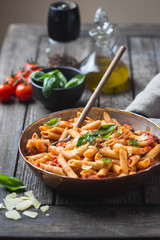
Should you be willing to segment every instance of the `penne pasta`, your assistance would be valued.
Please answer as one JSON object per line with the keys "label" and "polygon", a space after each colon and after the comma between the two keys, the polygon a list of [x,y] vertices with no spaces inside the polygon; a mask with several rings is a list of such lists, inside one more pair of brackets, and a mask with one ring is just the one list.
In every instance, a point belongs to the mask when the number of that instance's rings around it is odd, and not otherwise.
{"label": "penne pasta", "polygon": [[58,157],[58,162],[62,167],[63,171],[65,172],[68,177],[74,178],[78,178],[77,174],[76,174],[68,164],[65,159],[62,155],[61,153]]}
{"label": "penne pasta", "polygon": [[65,176],[65,175],[62,168],[60,167],[58,167],[47,164],[40,163],[40,165],[43,170],[47,170],[48,171],[56,174]]}
{"label": "penne pasta", "polygon": [[[57,123],[53,126],[49,126],[45,123],[41,126],[39,126],[39,132],[32,133],[32,137],[27,141],[26,148],[28,152],[26,159],[35,166],[43,170],[53,173],[73,178],[89,178],[94,179],[105,178],[122,177],[128,175],[134,174],[147,168],[152,165],[157,161],[157,157],[160,153],[160,139],[151,133],[138,130],[134,131],[131,125],[126,123],[122,124],[116,119],[111,117],[107,112],[104,112],[102,119],[95,120],[87,116],[83,123],[81,128],[74,128],[75,124],[82,113],[78,111],[76,117],[65,120],[58,119]],[[62,139],[66,138],[69,134],[72,138],[65,143]],[[58,140],[62,140],[59,144],[51,145]]]}

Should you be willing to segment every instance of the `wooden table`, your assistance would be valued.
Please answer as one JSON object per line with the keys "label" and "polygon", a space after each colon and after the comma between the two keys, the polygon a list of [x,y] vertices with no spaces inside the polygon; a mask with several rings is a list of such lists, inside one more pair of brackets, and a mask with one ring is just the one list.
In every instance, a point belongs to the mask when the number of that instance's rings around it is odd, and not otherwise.
{"label": "wooden table", "polygon": [[[34,101],[29,104],[24,104],[15,100],[8,104],[0,104],[0,144],[1,148],[0,157],[0,172],[9,176],[15,176],[21,179],[27,187],[27,190],[32,190],[41,203],[50,205],[49,216],[41,213],[35,220],[24,216],[21,220],[17,221],[6,219],[5,214],[5,210],[0,210],[0,235],[1,239],[7,238],[12,239],[52,239],[108,239],[155,238],[160,238],[160,173],[158,172],[143,185],[117,196],[104,198],[105,197],[84,197],[70,196],[51,189],[45,185],[34,175],[22,159],[18,151],[18,141],[22,132],[28,125],[51,112],[38,102]],[[125,109],[137,94],[144,88],[154,75],[160,71],[160,25],[119,25],[121,32],[122,42],[126,45],[127,49],[123,58],[130,71],[130,80],[132,88],[129,92],[118,95],[101,95],[95,106]],[[31,25],[14,24],[10,25],[1,51],[0,66],[0,81],[3,82],[4,78],[8,76],[13,69],[17,70],[26,63],[26,60],[31,57],[37,60],[41,65],[46,64],[47,60],[45,52],[47,44],[47,31],[45,26]],[[83,106],[90,97],[91,92],[86,90],[79,103],[79,106]],[[0,202],[9,193],[4,187],[0,186]],[[82,35],[87,36],[87,30],[91,26],[85,25],[82,29]],[[153,119],[156,123],[160,124],[160,119]]]}

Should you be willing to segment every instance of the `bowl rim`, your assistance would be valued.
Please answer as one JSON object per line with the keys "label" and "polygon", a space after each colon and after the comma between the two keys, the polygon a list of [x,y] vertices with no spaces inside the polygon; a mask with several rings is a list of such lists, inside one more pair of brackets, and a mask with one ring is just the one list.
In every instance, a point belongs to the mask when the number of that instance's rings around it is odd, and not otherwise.
{"label": "bowl rim", "polygon": [[[86,78],[85,74],[84,74],[78,69],[73,67],[64,66],[61,66],[57,67],[52,67],[48,68],[44,68],[40,71],[49,70],[48,72],[53,70],[60,69],[66,69],[70,70],[74,71],[73,70],[78,72],[80,73],[76,75],[82,75],[82,73],[84,76],[84,80],[79,84],[75,86],[67,88],[53,88],[52,91],[68,91],[76,88],[79,87],[84,84],[84,83],[86,79]],[[31,84],[35,87],[41,89],[44,87],[42,86],[41,86],[35,82],[32,78],[30,78],[31,80]]]}
{"label": "bowl rim", "polygon": [[[32,124],[34,124],[42,119],[43,119],[50,116],[54,113],[59,113],[69,111],[82,110],[85,108],[81,107],[77,108],[77,107],[75,108],[71,108],[54,112],[50,114],[48,114],[41,118],[35,121],[26,127],[21,136],[18,143],[19,151],[24,161],[32,167],[36,169],[36,170],[49,175],[58,177],[67,181],[67,180],[70,181],[71,180],[75,182],[79,181],[84,182],[92,182],[97,181],[95,182],[114,181],[120,181],[123,179],[130,179],[143,174],[152,170],[158,166],[160,165],[160,161],[152,165],[145,169],[135,173],[135,174],[128,175],[119,177],[115,177],[109,178],[111,177],[95,179],[85,178],[86,179],[78,178],[73,178],[66,176],[59,175],[42,169],[34,165],[26,159],[22,152],[20,147],[23,134],[25,134],[25,131],[27,131],[29,127],[30,128]],[[139,114],[131,112],[124,110],[112,108],[106,108],[96,107],[92,107],[92,109],[103,110],[107,111],[107,110],[116,112],[127,113],[130,115],[139,117],[140,118],[144,119],[152,124],[157,128],[160,130],[160,126],[159,126],[151,120]]]}

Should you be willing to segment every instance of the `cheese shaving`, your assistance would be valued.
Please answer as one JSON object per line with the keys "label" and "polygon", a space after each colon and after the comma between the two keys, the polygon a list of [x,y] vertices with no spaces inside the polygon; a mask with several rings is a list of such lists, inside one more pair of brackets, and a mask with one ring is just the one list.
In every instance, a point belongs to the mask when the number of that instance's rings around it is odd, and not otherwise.
{"label": "cheese shaving", "polygon": [[17,204],[21,202],[21,199],[19,198],[10,198],[6,197],[4,200],[5,205],[7,209],[8,211],[9,209],[9,211],[14,209],[17,205]]}
{"label": "cheese shaving", "polygon": [[100,163],[105,163],[101,160],[95,160],[96,162],[102,164]]}
{"label": "cheese shaving", "polygon": [[0,209],[4,209],[5,207],[2,202],[1,204],[0,202]]}
{"label": "cheese shaving", "polygon": [[39,208],[41,204],[35,197],[31,197],[30,200],[31,201],[33,206],[37,209]]}
{"label": "cheese shaving", "polygon": [[44,205],[46,206],[43,206],[40,208],[42,212],[45,212],[49,210],[49,205]]}
{"label": "cheese shaving", "polygon": [[17,196],[18,195],[14,192],[12,193],[7,195],[6,197],[9,198],[13,198]]}
{"label": "cheese shaving", "polygon": [[6,217],[10,219],[17,220],[21,219],[21,216],[18,211],[14,210],[9,210],[11,211],[7,211],[5,214]]}
{"label": "cheese shaving", "polygon": [[29,200],[25,200],[21,202],[16,205],[16,209],[21,211],[25,210],[30,207],[32,206],[32,202]]}
{"label": "cheese shaving", "polygon": [[140,141],[138,142],[143,141],[144,141],[148,139],[148,135],[142,134],[142,135],[137,137],[137,141]]}
{"label": "cheese shaving", "polygon": [[89,165],[82,164],[82,168],[83,170],[87,170],[92,168],[92,166],[87,166]]}
{"label": "cheese shaving", "polygon": [[32,190],[30,191],[28,191],[24,193],[26,196],[30,197],[34,197]]}
{"label": "cheese shaving", "polygon": [[29,217],[32,218],[36,218],[38,215],[38,213],[33,211],[24,211],[23,213],[24,215]]}
{"label": "cheese shaving", "polygon": [[127,147],[128,154],[131,155],[132,155],[132,147]]}
{"label": "cheese shaving", "polygon": [[122,128],[118,126],[117,132],[121,134],[123,133],[123,132]]}

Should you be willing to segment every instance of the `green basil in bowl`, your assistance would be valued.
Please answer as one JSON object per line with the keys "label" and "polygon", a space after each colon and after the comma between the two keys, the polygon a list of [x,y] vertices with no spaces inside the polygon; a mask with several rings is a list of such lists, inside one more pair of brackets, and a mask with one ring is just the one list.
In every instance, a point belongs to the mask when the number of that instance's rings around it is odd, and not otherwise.
{"label": "green basil in bowl", "polygon": [[32,73],[30,75],[33,92],[34,97],[39,101],[44,104],[46,108],[55,110],[68,108],[75,104],[81,97],[85,88],[85,75],[81,74],[81,72],[77,69],[69,67],[59,67],[55,68],[48,68],[44,69],[41,71],[36,71]]}

